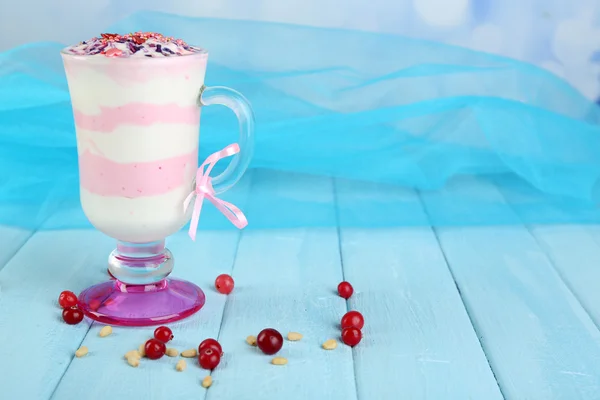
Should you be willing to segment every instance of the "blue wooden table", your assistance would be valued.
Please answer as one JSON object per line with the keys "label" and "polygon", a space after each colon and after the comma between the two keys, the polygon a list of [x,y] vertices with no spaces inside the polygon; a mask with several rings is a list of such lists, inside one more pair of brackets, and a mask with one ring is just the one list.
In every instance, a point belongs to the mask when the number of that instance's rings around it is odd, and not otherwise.
{"label": "blue wooden table", "polygon": [[[533,226],[515,225],[503,227],[441,228],[421,227],[368,230],[344,228],[302,228],[285,230],[201,231],[195,243],[182,231],[167,242],[176,257],[175,275],[195,282],[206,290],[206,306],[194,316],[171,326],[176,337],[171,345],[181,350],[196,347],[203,338],[217,337],[227,354],[213,374],[214,384],[206,391],[199,382],[208,374],[190,359],[184,373],[175,371],[176,358],[165,357],[157,361],[143,360],[138,368],[129,367],[122,356],[149,338],[154,328],[114,328],[113,334],[103,339],[97,335],[102,325],[88,321],[72,327],[62,323],[55,299],[64,288],[77,291],[106,278],[106,259],[115,242],[95,230],[65,231],[29,231],[6,227],[0,229],[0,400],[140,399],[376,399],[493,400],[500,399],[557,400],[600,399],[600,226]],[[245,338],[267,327],[303,333],[304,340],[285,343],[280,355],[289,359],[287,366],[272,366],[268,357],[246,344]],[[339,337],[338,319],[349,309],[359,309],[365,316],[364,340],[354,349],[341,345],[331,352],[320,347],[326,339]],[[332,179],[303,177],[293,181],[283,179],[270,189],[291,192],[305,185],[345,202],[346,184]],[[369,188],[369,194],[388,201],[415,200],[424,218],[439,204],[433,197],[409,190],[390,190],[375,185]],[[473,180],[465,184],[505,204],[502,212],[513,213],[510,196],[487,183]],[[213,290],[214,278],[222,272],[233,275],[237,288],[227,297]],[[236,189],[247,195],[246,207],[252,207],[252,191],[261,189],[258,170]],[[347,302],[335,294],[336,284],[345,279],[354,284],[356,294]],[[83,344],[89,348],[89,355],[76,359],[73,352]]]}

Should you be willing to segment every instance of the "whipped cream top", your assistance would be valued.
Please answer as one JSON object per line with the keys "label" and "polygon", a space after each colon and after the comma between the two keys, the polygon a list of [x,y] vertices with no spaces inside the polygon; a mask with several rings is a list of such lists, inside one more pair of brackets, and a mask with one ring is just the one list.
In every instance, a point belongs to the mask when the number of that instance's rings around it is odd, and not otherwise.
{"label": "whipped cream top", "polygon": [[121,58],[136,57],[150,57],[154,58],[161,57],[183,56],[204,51],[202,48],[189,45],[182,40],[171,37],[167,37],[159,33],[149,32],[137,32],[124,35],[104,33],[99,36],[68,47],[64,51],[68,54],[88,56],[100,56]]}

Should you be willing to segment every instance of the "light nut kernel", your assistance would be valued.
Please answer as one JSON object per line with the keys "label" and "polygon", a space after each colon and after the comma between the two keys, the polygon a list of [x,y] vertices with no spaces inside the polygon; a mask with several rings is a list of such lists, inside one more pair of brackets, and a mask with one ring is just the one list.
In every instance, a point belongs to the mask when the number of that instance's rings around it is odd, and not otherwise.
{"label": "light nut kernel", "polygon": [[75,356],[79,358],[84,356],[88,354],[88,349],[86,346],[82,346],[75,352]]}
{"label": "light nut kernel", "polygon": [[271,363],[274,365],[285,365],[289,362],[288,361],[286,358],[282,357],[276,357],[272,359]]}
{"label": "light nut kernel", "polygon": [[211,375],[207,376],[203,379],[201,384],[203,388],[208,388],[212,385],[213,381]]}
{"label": "light nut kernel", "polygon": [[325,341],[322,346],[324,350],[332,350],[336,348],[337,346],[337,341],[334,339],[330,339],[326,341]]}
{"label": "light nut kernel", "polygon": [[185,350],[181,352],[181,356],[187,358],[193,358],[197,356],[197,350],[193,348],[194,349],[191,349]]}
{"label": "light nut kernel", "polygon": [[110,335],[111,333],[112,335],[112,327],[108,325],[106,326],[104,326],[99,332],[99,336],[101,337],[105,337]]}
{"label": "light nut kernel", "polygon": [[250,335],[246,338],[246,342],[251,346],[256,346],[257,344],[257,340],[256,336]]}
{"label": "light nut kernel", "polygon": [[185,370],[187,365],[186,366],[186,361],[184,359],[180,359],[177,363],[176,366],[176,370],[181,372]]}

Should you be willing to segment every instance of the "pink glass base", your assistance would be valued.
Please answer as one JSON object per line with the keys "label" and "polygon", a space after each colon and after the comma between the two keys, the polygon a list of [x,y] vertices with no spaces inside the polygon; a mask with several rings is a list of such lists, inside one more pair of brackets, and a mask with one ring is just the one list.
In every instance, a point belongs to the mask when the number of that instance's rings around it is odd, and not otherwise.
{"label": "pink glass base", "polygon": [[116,280],[112,280],[89,287],[82,292],[79,297],[80,306],[87,317],[106,324],[126,326],[145,326],[158,325],[176,321],[188,317],[201,309],[205,302],[204,292],[196,285],[187,281],[176,279],[165,279],[154,284],[146,285],[129,285]]}

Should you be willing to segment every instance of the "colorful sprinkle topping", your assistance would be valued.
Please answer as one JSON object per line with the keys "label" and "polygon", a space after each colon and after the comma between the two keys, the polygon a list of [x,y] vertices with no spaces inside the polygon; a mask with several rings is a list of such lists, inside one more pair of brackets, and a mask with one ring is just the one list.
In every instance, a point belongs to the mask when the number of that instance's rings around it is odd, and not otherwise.
{"label": "colorful sprinkle topping", "polygon": [[160,57],[181,56],[201,52],[202,48],[189,45],[182,40],[171,37],[167,37],[159,33],[147,32],[137,32],[124,35],[109,33],[103,33],[98,37],[93,38],[68,47],[65,51],[70,54],[92,56],[100,55],[101,56],[121,58],[134,57]]}

